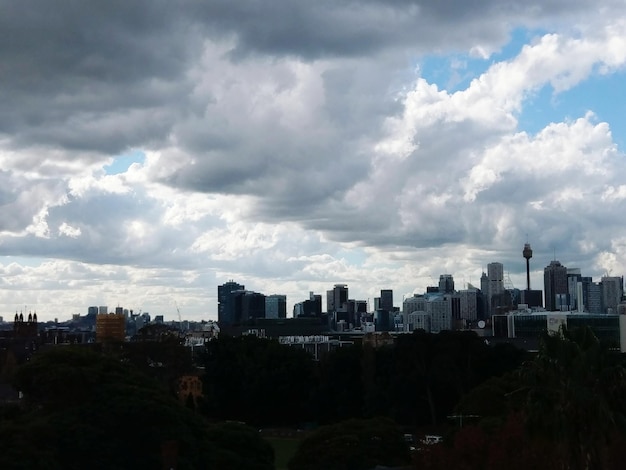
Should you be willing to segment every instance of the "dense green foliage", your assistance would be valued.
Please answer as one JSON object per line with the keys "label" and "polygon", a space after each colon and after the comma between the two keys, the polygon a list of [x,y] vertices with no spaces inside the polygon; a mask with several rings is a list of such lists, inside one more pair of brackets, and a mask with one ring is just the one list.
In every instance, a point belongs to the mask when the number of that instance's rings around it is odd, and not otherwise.
{"label": "dense green foliage", "polygon": [[249,336],[235,338],[224,336],[209,343],[204,361],[205,366],[204,389],[206,400],[203,410],[210,419],[233,419],[261,426],[291,425],[300,426],[311,421],[321,424],[386,415],[402,425],[417,426],[444,422],[462,397],[473,388],[493,376],[499,376],[518,367],[526,356],[524,352],[506,345],[490,346],[473,333],[446,332],[435,335],[419,331],[409,335],[399,336],[395,345],[376,348],[359,344],[340,348],[326,355],[317,363],[303,350],[282,345],[275,341]]}
{"label": "dense green foliage", "polygon": [[614,469],[623,468],[623,462],[626,457],[626,371],[621,354],[607,349],[587,327],[573,330],[562,329],[559,334],[543,335],[538,353],[516,370],[501,377],[491,379],[481,384],[464,397],[457,408],[457,413],[477,415],[479,422],[465,427],[450,439],[445,449],[431,449],[421,457],[421,468],[438,469],[457,468],[480,469],[507,469],[550,468],[569,470]]}
{"label": "dense green foliage", "polygon": [[526,396],[525,410],[530,430],[553,441],[567,462],[567,468],[576,469],[603,468],[607,446],[616,435],[626,431],[626,370],[588,328],[570,330],[563,329],[560,335],[545,335],[540,350],[535,360],[526,364],[520,371],[521,381],[528,389]]}
{"label": "dense green foliage", "polygon": [[381,418],[363,420],[350,420],[331,425],[323,426],[308,435],[302,442],[299,448],[289,464],[289,470],[366,470],[371,469],[378,465],[395,466],[405,465],[410,462],[409,450],[399,427],[392,420]]}
{"label": "dense green foliage", "polygon": [[[82,348],[60,347],[36,354],[31,361],[19,369],[16,375],[16,387],[25,393],[24,409],[0,421],[0,440],[3,444],[3,451],[0,455],[0,469],[17,469],[107,469],[160,468],[167,462],[176,463],[176,469],[248,469],[269,470],[273,468],[273,452],[270,446],[258,436],[258,432],[244,426],[231,424],[210,424],[175,400],[167,390],[126,363]],[[225,443],[223,435],[231,436]]]}
{"label": "dense green foliage", "polygon": [[204,405],[200,408],[212,420],[236,420],[259,426],[291,424],[309,420],[312,410],[308,408],[311,391],[314,386],[313,377],[314,363],[309,354],[302,350],[280,345],[277,341],[261,339],[254,336],[230,337],[224,336],[207,344],[205,356],[205,373],[203,377]]}

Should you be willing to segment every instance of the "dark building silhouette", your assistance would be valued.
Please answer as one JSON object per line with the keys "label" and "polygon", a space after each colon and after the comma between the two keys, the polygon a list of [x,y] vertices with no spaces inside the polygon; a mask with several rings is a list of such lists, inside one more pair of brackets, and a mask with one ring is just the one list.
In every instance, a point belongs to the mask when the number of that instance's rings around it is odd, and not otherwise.
{"label": "dark building silhouette", "polygon": [[294,305],[293,316],[294,318],[301,317],[312,317],[321,318],[322,314],[322,299],[321,295],[317,295],[310,291],[309,299],[298,303]]}
{"label": "dark building silhouette", "polygon": [[235,321],[235,310],[233,292],[238,291],[245,291],[245,286],[237,283],[232,280],[218,287],[218,324],[221,326],[233,325]]}
{"label": "dark building silhouette", "polygon": [[23,313],[19,312],[19,316],[17,311],[14,318],[13,332],[14,330],[14,338],[34,338],[38,336],[38,329],[37,314],[29,313],[28,317],[25,322],[24,319]]}
{"label": "dark building silhouette", "polygon": [[265,318],[266,296],[260,293],[249,291],[237,291],[233,292],[234,298],[235,309],[234,313],[235,319],[235,324],[248,323],[257,319]]}
{"label": "dark building silhouette", "polygon": [[568,286],[567,273],[567,268],[558,261],[554,259],[544,270],[544,283],[545,305],[546,310],[551,311],[561,311],[563,304],[567,305]]}
{"label": "dark building silhouette", "polygon": [[286,318],[286,295],[274,294],[272,295],[266,296],[265,318]]}
{"label": "dark building silhouette", "polygon": [[389,289],[384,289],[380,291],[380,308],[389,312],[393,311],[393,290]]}

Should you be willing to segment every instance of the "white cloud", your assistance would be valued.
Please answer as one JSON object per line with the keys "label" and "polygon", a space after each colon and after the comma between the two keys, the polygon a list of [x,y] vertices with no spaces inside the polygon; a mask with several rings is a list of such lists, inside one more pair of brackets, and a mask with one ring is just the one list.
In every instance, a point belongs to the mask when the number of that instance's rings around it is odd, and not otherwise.
{"label": "white cloud", "polygon": [[[67,65],[51,54],[48,62],[33,61],[29,93],[10,77],[0,78],[0,96],[15,116],[0,115],[0,254],[27,256],[0,266],[0,306],[13,311],[16,302],[37,306],[44,316],[68,317],[94,304],[116,304],[169,314],[177,301],[184,316],[216,315],[215,286],[231,277],[265,293],[286,293],[291,303],[307,298],[309,289],[322,294],[336,282],[347,282],[354,298],[374,298],[382,287],[406,293],[423,290],[443,272],[454,274],[458,284],[478,283],[482,265],[497,259],[510,266],[513,281],[522,285],[521,245],[528,237],[534,245],[536,264],[558,249],[564,263],[575,263],[595,275],[609,269],[614,273],[626,271],[620,215],[624,209],[624,153],[614,142],[611,124],[589,112],[551,123],[534,134],[519,128],[520,115],[545,86],[559,96],[582,82],[622,70],[626,59],[626,29],[622,4],[603,10],[586,2],[517,4],[483,2],[478,10],[448,9],[436,2],[415,8],[373,2],[349,12],[334,5],[297,5],[297,24],[266,16],[249,21],[246,8],[234,9],[230,3],[210,2],[192,13],[171,9],[172,25],[145,25],[150,30],[110,36],[132,40],[119,53],[119,64],[95,44],[72,45],[51,37],[51,52],[63,50]],[[443,56],[460,50],[485,60],[502,47],[511,28],[522,24],[550,31],[523,47],[517,55],[495,62],[463,90],[444,90],[411,72],[417,59],[428,50]],[[128,148],[143,151],[146,159],[113,176],[103,169]],[[71,27],[123,27],[106,15],[93,24],[88,6],[80,6],[82,22]],[[24,67],[18,57],[38,57],[38,50],[9,52],[0,47],[0,59]],[[466,71],[466,62],[452,62],[453,72]],[[107,65],[98,74],[88,72],[99,63]],[[533,271],[534,284],[542,273]]]}
{"label": "white cloud", "polygon": [[67,236],[72,238],[76,238],[81,235],[81,231],[79,227],[73,227],[64,222],[59,227],[59,234]]}

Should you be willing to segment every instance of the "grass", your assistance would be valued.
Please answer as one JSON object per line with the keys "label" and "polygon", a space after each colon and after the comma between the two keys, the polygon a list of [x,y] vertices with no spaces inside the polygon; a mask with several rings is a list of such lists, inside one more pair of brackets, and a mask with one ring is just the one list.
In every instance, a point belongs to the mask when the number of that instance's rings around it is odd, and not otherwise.
{"label": "grass", "polygon": [[287,466],[288,462],[295,453],[302,439],[294,438],[266,437],[265,439],[273,446],[275,453],[275,470],[287,470]]}

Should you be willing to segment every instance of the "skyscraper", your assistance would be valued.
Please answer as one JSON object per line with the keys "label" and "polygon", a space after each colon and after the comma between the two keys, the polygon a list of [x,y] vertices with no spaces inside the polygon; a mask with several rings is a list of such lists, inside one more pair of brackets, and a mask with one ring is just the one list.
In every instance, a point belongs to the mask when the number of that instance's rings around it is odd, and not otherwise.
{"label": "skyscraper", "polygon": [[389,289],[384,289],[379,292],[381,293],[380,298],[380,309],[390,312],[393,310],[393,290]]}
{"label": "skyscraper", "polygon": [[276,294],[272,295],[266,296],[265,301],[265,318],[271,318],[275,319],[282,318],[286,318],[286,295],[281,295]]}
{"label": "skyscraper", "polygon": [[606,276],[601,278],[602,311],[604,313],[617,313],[617,306],[620,302],[623,294],[623,277],[614,277]]}
{"label": "skyscraper", "polygon": [[579,283],[582,284],[582,277],[580,268],[567,268],[568,300],[569,310],[573,311],[575,310],[580,312],[584,311],[584,305],[582,297],[582,294],[579,297],[579,290],[582,292],[582,286],[579,287]]}
{"label": "skyscraper", "polygon": [[452,274],[441,274],[439,280],[439,293],[454,293],[454,280]]}
{"label": "skyscraper", "polygon": [[232,293],[236,291],[245,290],[245,286],[237,283],[232,280],[218,287],[218,323],[220,326],[231,325],[235,322],[234,301]]}
{"label": "skyscraper", "polygon": [[327,291],[327,311],[329,314],[333,312],[347,312],[348,292],[348,288],[346,284],[335,284],[333,290]]}
{"label": "skyscraper", "polygon": [[487,295],[488,311],[490,316],[498,312],[498,307],[500,306],[502,295],[505,291],[504,286],[504,275],[503,264],[498,262],[492,262],[487,265],[487,270],[488,290]]}
{"label": "skyscraper", "polygon": [[544,285],[545,309],[549,311],[559,311],[563,305],[563,303],[567,304],[568,285],[567,276],[567,268],[558,261],[554,260],[549,263],[551,264],[544,268]]}

